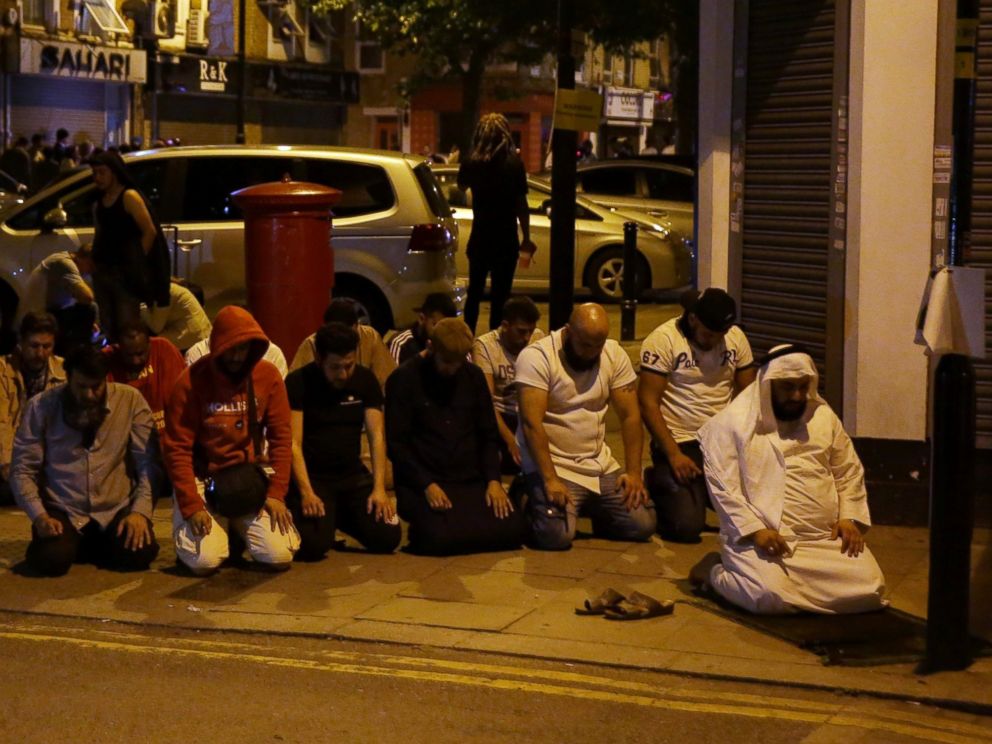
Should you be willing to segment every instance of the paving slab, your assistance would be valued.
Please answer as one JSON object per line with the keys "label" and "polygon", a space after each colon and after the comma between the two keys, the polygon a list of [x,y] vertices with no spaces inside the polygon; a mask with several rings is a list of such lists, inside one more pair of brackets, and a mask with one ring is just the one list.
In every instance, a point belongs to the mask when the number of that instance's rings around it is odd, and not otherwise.
{"label": "paving slab", "polygon": [[465,602],[451,602],[405,597],[399,597],[394,599],[381,603],[358,615],[358,619],[387,622],[489,631],[500,631],[533,611],[524,606],[487,605]]}

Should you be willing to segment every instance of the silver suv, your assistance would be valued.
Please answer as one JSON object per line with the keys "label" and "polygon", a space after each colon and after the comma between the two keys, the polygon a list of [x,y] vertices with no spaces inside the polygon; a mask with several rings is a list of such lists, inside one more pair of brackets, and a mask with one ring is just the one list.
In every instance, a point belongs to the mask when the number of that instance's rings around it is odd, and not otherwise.
{"label": "silver suv", "polygon": [[[413,323],[416,308],[429,292],[457,293],[454,258],[458,227],[433,174],[423,159],[392,152],[342,148],[281,146],[214,146],[173,148],[129,154],[124,158],[135,180],[152,204],[174,253],[174,273],[202,286],[210,315],[224,305],[246,300],[242,216],[229,194],[247,186],[280,180],[285,176],[338,188],[344,193],[334,212],[332,244],[335,251],[335,296],[353,297],[361,306],[369,323],[381,331]],[[0,214],[0,312],[7,331],[30,270],[49,253],[71,249],[92,239],[95,192],[88,168],[82,168],[17,207]]]}

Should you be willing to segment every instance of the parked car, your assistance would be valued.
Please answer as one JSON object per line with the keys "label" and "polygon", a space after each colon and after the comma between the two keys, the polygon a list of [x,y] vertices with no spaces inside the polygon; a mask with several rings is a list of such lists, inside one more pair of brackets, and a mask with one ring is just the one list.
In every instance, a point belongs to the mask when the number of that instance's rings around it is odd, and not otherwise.
{"label": "parked car", "polygon": [[[381,331],[411,323],[424,296],[431,292],[457,292],[454,259],[458,228],[433,173],[423,159],[392,152],[342,148],[273,146],[174,147],[125,155],[132,176],[152,204],[174,253],[174,272],[204,289],[207,311],[212,315],[224,305],[246,301],[242,215],[229,195],[250,185],[281,180],[285,176],[338,188],[344,193],[334,212],[332,243],[335,251],[335,296],[349,296],[359,303],[367,321]],[[92,239],[95,191],[89,169],[82,169],[0,216],[0,314],[8,326],[31,268],[53,251],[72,249]]]}
{"label": "parked car", "polygon": [[[576,208],[575,287],[588,289],[598,300],[616,300],[622,297],[624,222],[632,220],[639,224],[638,251],[641,261],[637,275],[639,296],[649,289],[670,289],[684,287],[690,283],[691,259],[687,241],[661,221],[615,212],[578,197]],[[538,249],[530,267],[517,270],[514,280],[514,291],[536,294],[548,292],[550,270],[550,209],[551,191],[548,183],[535,178],[528,178],[528,203],[530,210],[530,234]],[[457,184],[457,167],[434,166],[433,170],[441,184],[459,226],[459,250],[456,257],[457,276],[468,279],[468,261],[465,250],[472,227],[471,192],[462,191]]]}
{"label": "parked car", "polygon": [[623,211],[640,213],[649,218],[667,220],[677,232],[690,238],[694,235],[694,205],[695,193],[693,168],[653,158],[648,159],[604,160],[579,164],[577,168],[577,191],[598,204]]}

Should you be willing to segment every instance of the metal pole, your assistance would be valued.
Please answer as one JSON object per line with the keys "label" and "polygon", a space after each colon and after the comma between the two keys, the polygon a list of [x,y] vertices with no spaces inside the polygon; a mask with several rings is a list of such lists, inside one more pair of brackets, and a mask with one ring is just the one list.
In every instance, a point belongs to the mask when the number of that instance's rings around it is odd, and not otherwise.
{"label": "metal pole", "polygon": [[[965,355],[947,354],[940,359],[936,370],[933,400],[932,466],[930,504],[930,561],[926,655],[919,671],[928,672],[965,669],[972,662],[969,628],[970,594],[970,555],[974,517],[974,456],[976,416],[975,375],[970,359]],[[953,120],[952,128],[954,144],[950,198],[949,265],[962,265],[970,252],[976,77],[976,62],[979,0],[957,0],[957,10]]]}
{"label": "metal pole", "polygon": [[623,295],[621,311],[621,337],[623,341],[633,341],[635,336],[637,301],[636,293],[637,279],[637,268],[639,261],[637,255],[637,224],[631,221],[624,222],[624,239],[622,289]]}
{"label": "metal pole", "polygon": [[[566,324],[572,311],[575,279],[574,273],[575,261],[574,253],[576,208],[576,166],[577,132],[555,128],[552,137],[552,171],[550,271],[550,294],[549,323],[552,331]],[[573,56],[571,31],[574,20],[573,0],[558,0],[558,30],[557,89],[575,89],[575,68]]]}
{"label": "metal pole", "polygon": [[237,57],[238,61],[236,115],[236,135],[235,140],[236,144],[245,144],[246,140],[245,130],[246,120],[247,73],[246,50],[246,17],[247,13],[246,0],[239,0],[238,11],[238,22]]}

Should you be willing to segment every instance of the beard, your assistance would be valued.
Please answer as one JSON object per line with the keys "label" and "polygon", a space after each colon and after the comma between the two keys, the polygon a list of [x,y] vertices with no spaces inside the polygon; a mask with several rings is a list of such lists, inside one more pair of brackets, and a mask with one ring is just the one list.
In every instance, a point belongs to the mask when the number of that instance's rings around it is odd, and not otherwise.
{"label": "beard", "polygon": [[456,389],[454,381],[454,375],[445,375],[436,368],[433,358],[429,356],[421,367],[423,378],[424,392],[430,400],[441,406],[448,405],[453,399]]}
{"label": "beard", "polygon": [[568,341],[562,345],[562,349],[567,365],[576,371],[583,372],[593,369],[599,362],[599,355],[590,360],[582,357],[575,353]]}
{"label": "beard", "polygon": [[106,395],[101,399],[92,403],[86,403],[78,401],[67,388],[63,395],[63,417],[67,426],[82,433],[83,445],[86,449],[90,448],[95,440],[96,434],[106,417]]}
{"label": "beard", "polygon": [[800,402],[793,402],[779,403],[773,399],[772,402],[773,413],[778,421],[791,422],[799,420],[805,414],[808,404],[808,400],[804,400]]}

